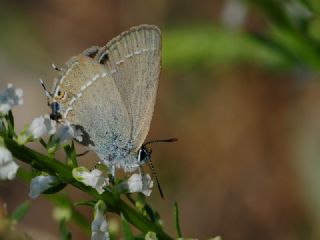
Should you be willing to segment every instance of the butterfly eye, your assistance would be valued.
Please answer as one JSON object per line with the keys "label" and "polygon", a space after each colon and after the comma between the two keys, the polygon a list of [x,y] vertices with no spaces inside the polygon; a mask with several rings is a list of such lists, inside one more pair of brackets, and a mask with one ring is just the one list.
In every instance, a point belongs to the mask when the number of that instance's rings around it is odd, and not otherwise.
{"label": "butterfly eye", "polygon": [[65,94],[65,92],[60,90],[59,90],[57,94],[57,97],[61,99],[64,98]]}
{"label": "butterfly eye", "polygon": [[149,151],[144,147],[143,147],[139,150],[138,155],[138,160],[139,158],[140,162],[144,162],[143,163],[148,161],[150,159],[151,155],[151,151]]}

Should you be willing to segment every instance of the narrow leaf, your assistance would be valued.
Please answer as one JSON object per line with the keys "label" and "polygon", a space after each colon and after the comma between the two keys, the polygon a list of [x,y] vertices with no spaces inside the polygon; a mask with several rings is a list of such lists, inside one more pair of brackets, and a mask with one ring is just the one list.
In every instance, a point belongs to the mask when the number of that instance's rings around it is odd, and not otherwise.
{"label": "narrow leaf", "polygon": [[79,201],[74,203],[74,206],[87,206],[94,207],[97,201],[96,201],[90,200],[92,201]]}
{"label": "narrow leaf", "polygon": [[162,228],[161,218],[160,217],[159,213],[148,204],[145,204],[144,208],[151,221],[158,225]]}
{"label": "narrow leaf", "polygon": [[31,205],[32,204],[28,201],[25,201],[25,202],[19,205],[11,215],[11,219],[17,221],[17,222],[21,221],[26,214],[29,209]]}
{"label": "narrow leaf", "polygon": [[72,235],[71,234],[68,230],[67,228],[66,221],[64,218],[60,223],[60,235],[62,240],[70,240],[72,239]]}
{"label": "narrow leaf", "polygon": [[43,138],[40,138],[40,142],[43,147],[46,148],[47,147],[47,143],[45,142]]}
{"label": "narrow leaf", "polygon": [[12,112],[13,111],[9,111],[8,115],[5,116],[7,117],[5,117],[7,121],[8,129],[8,137],[11,138],[14,136],[15,136],[14,127],[14,118]]}
{"label": "narrow leaf", "polygon": [[175,225],[178,239],[179,238],[183,237],[182,236],[180,227],[179,218],[179,211],[177,202],[175,202],[174,205],[174,217]]}
{"label": "narrow leaf", "polygon": [[76,153],[74,145],[74,143],[72,140],[72,145],[70,146],[71,145],[66,145],[64,148],[67,158],[67,164],[68,164],[74,167],[78,167],[78,164],[76,158]]}
{"label": "narrow leaf", "polygon": [[134,237],[130,228],[129,224],[123,215],[121,213],[121,218],[123,233],[124,240],[134,240]]}
{"label": "narrow leaf", "polygon": [[59,192],[67,186],[67,184],[65,183],[59,183],[42,192],[42,194],[53,194]]}

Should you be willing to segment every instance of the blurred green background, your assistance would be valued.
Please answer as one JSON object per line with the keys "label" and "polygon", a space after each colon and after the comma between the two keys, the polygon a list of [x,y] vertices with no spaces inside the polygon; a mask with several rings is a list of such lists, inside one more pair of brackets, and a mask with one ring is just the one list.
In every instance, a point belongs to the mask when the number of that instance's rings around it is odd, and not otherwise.
{"label": "blurred green background", "polygon": [[[260,239],[320,239],[320,144],[320,2],[316,0],[260,0],[256,1],[218,0],[170,0],[131,1],[81,0],[32,1],[28,0],[0,0],[0,87],[4,88],[10,82],[24,90],[24,106],[15,109],[16,121],[19,129],[36,117],[49,112],[45,95],[37,79],[44,78],[49,86],[58,75],[51,67],[52,62],[61,67],[68,58],[93,45],[103,45],[114,36],[134,25],[145,23],[158,25],[163,33],[163,66],[155,112],[148,139],[179,137],[179,143],[153,145],[153,159],[165,196],[164,202],[155,189],[149,201],[160,212],[167,230],[174,236],[174,226],[172,217],[173,201],[178,201],[180,207],[182,235],[206,239],[211,236],[221,235],[225,240]],[[59,225],[52,219],[52,205],[41,197],[33,202],[31,209],[19,227],[37,239],[59,239]],[[28,186],[20,181],[0,182],[0,202],[7,202],[9,211],[13,209],[22,201],[27,199]],[[81,159],[82,163],[91,167],[98,158],[91,153]],[[89,239],[78,227],[72,226],[73,239]],[[71,188],[73,199],[82,199],[87,197]],[[91,210],[79,207],[87,216],[91,217]]]}

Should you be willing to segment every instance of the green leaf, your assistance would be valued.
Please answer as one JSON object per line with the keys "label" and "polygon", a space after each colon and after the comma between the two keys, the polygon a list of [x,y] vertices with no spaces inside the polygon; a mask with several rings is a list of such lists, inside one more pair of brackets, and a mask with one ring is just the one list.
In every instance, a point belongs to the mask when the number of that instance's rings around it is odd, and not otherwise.
{"label": "green leaf", "polygon": [[21,221],[29,209],[31,205],[30,201],[25,201],[25,202],[19,205],[11,215],[11,219],[17,222]]}
{"label": "green leaf", "polygon": [[177,237],[180,238],[182,237],[180,226],[179,219],[179,211],[177,202],[175,202],[174,205],[174,219],[177,235]]}
{"label": "green leaf", "polygon": [[74,203],[74,206],[87,206],[94,207],[97,202],[98,201],[91,200],[89,201],[79,201]]}
{"label": "green leaf", "polygon": [[47,147],[47,143],[45,142],[43,138],[40,138],[40,142],[43,147],[46,148]]}
{"label": "green leaf", "polygon": [[8,115],[6,115],[5,119],[6,119],[8,126],[8,137],[11,138],[14,136],[15,136],[14,127],[14,118],[12,112],[13,111],[9,111]]}
{"label": "green leaf", "polygon": [[60,223],[60,235],[62,240],[70,240],[72,239],[72,235],[71,234],[68,230],[67,228],[66,221],[64,218]]}
{"label": "green leaf", "polygon": [[156,210],[152,209],[152,208],[149,204],[145,204],[144,208],[151,221],[157,224],[161,227],[162,227],[161,222],[160,216],[158,212]]}
{"label": "green leaf", "polygon": [[121,218],[123,233],[124,240],[134,240],[134,237],[130,228],[129,224],[123,215],[121,213]]}
{"label": "green leaf", "polygon": [[53,194],[59,192],[67,186],[67,184],[65,183],[59,183],[42,192],[42,194]]}
{"label": "green leaf", "polygon": [[5,134],[6,130],[5,123],[4,125],[3,119],[1,119],[2,116],[0,115],[0,132],[1,134]]}
{"label": "green leaf", "polygon": [[76,158],[76,153],[74,145],[74,143],[72,140],[72,145],[70,146],[71,145],[66,145],[64,148],[67,158],[67,164],[72,166],[74,167],[78,167],[78,164]]}

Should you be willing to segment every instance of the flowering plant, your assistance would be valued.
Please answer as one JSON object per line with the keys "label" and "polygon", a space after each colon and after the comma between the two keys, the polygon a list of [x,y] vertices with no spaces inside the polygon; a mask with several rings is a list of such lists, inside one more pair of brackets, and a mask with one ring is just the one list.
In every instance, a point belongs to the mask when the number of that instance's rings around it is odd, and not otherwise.
{"label": "flowering plant", "polygon": [[[57,194],[66,187],[64,186],[70,185],[90,195],[92,200],[74,204],[68,200],[64,199],[64,207],[57,207],[56,216],[60,223],[62,239],[71,239],[71,234],[67,229],[67,223],[72,221],[91,232],[91,239],[97,240],[114,239],[116,235],[108,223],[104,213],[109,212],[117,214],[121,217],[124,239],[174,239],[164,231],[162,222],[157,211],[152,208],[146,201],[146,197],[151,195],[153,184],[151,177],[147,174],[135,173],[122,179],[116,179],[111,175],[106,166],[99,166],[92,170],[78,165],[73,139],[81,138],[81,133],[77,132],[71,124],[58,124],[46,115],[36,118],[18,134],[15,132],[12,108],[22,104],[22,90],[14,88],[10,83],[7,88],[0,93],[0,180],[11,180],[18,176],[26,176],[30,184],[29,198],[34,199],[43,194],[50,194],[61,200],[61,195]],[[94,216],[91,226],[88,222],[77,210],[77,205],[85,205],[91,207],[94,211]],[[38,140],[47,151],[47,156],[31,149],[24,145]],[[18,221],[27,211],[29,204],[23,203],[12,216],[18,216],[13,220]],[[55,154],[58,149],[63,149],[66,155],[66,159],[64,163],[55,159]],[[175,220],[178,238],[182,238],[178,218],[178,209],[175,203]],[[14,158],[28,164],[33,168],[31,172],[18,166],[17,162]],[[132,232],[129,223],[142,232],[135,238]],[[46,134],[50,136],[46,142],[43,138]]]}

